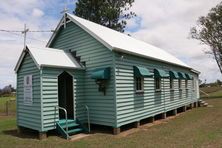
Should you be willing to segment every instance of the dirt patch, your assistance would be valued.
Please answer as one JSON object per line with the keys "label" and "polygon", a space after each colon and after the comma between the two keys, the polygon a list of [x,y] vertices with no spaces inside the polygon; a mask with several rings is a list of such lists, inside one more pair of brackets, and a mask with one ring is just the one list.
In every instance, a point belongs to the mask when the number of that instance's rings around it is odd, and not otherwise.
{"label": "dirt patch", "polygon": [[140,128],[133,128],[122,132],[115,137],[120,138],[128,136],[137,132],[140,131]]}
{"label": "dirt patch", "polygon": [[80,133],[82,134],[78,134],[73,136],[72,135],[70,141],[77,141],[84,138],[91,136],[90,134],[86,134]]}

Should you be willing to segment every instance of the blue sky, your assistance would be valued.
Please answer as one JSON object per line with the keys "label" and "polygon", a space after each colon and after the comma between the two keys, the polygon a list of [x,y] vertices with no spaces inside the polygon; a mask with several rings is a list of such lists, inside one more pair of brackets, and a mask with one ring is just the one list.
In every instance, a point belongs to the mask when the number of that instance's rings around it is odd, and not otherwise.
{"label": "blue sky", "polygon": [[[141,0],[136,0],[131,10],[137,14],[137,17],[129,21],[128,22],[126,33],[130,34],[134,37],[161,48],[174,55],[195,69],[199,70],[201,73],[200,77],[202,80],[207,79],[207,83],[221,78],[221,75],[213,58],[203,53],[210,48],[199,44],[199,42],[188,38],[190,28],[195,25],[198,17],[202,15],[206,15],[210,8],[214,6],[220,2],[220,0],[179,0],[157,0],[153,1]],[[65,2],[68,4],[69,11],[71,14],[75,7],[75,1],[71,0],[9,0],[0,2],[0,29],[15,30],[22,30],[25,22],[30,30],[50,30],[55,28],[61,16],[61,11],[63,10]],[[23,48],[23,39],[22,34],[16,33],[18,34],[6,33],[0,32],[0,45],[1,49],[0,60],[0,88],[6,85],[12,84],[14,87],[16,84],[16,77],[14,70],[15,65]],[[45,46],[51,34],[49,33],[28,33],[28,38],[27,43],[36,46]]]}

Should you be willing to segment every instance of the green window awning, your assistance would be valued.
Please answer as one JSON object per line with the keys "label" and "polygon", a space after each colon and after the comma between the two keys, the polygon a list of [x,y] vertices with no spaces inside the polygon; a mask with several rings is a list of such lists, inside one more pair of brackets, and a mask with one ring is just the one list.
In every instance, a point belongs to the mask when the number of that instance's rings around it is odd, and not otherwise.
{"label": "green window awning", "polygon": [[91,74],[91,78],[94,79],[109,79],[110,77],[110,68],[108,67],[106,68],[102,68],[93,70]]}
{"label": "green window awning", "polygon": [[179,79],[186,79],[186,75],[184,73],[180,72],[178,72]]}
{"label": "green window awning", "polygon": [[154,76],[157,77],[161,78],[165,78],[169,77],[169,73],[164,70],[160,69],[154,69]]}
{"label": "green window awning", "polygon": [[134,76],[137,77],[149,77],[153,76],[149,71],[147,68],[138,66],[134,66],[133,69],[134,67]]}
{"label": "green window awning", "polygon": [[191,80],[193,78],[192,75],[185,73],[186,79]]}
{"label": "green window awning", "polygon": [[173,71],[169,71],[169,74],[171,78],[175,79],[179,79],[179,76],[177,72]]}

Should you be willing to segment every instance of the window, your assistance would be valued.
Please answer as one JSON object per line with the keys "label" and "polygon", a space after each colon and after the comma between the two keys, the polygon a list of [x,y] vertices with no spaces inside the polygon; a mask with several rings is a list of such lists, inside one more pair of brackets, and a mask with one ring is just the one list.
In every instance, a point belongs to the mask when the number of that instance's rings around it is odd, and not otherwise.
{"label": "window", "polygon": [[179,90],[179,98],[182,99],[183,98],[182,95],[182,80],[180,79],[178,80]]}
{"label": "window", "polygon": [[161,90],[161,78],[157,78],[159,77],[155,78],[155,89],[157,90]]}
{"label": "window", "polygon": [[170,87],[171,91],[174,87],[173,81],[174,83],[173,78],[170,78]]}
{"label": "window", "polygon": [[136,92],[143,92],[143,83],[144,79],[141,77],[135,77],[135,86]]}
{"label": "window", "polygon": [[188,80],[185,80],[185,88],[188,89]]}
{"label": "window", "polygon": [[179,79],[178,81],[179,89],[182,89],[182,82],[181,81],[183,80]]}
{"label": "window", "polygon": [[186,98],[190,97],[189,96],[189,92],[187,88],[186,90]]}
{"label": "window", "polygon": [[192,83],[192,88],[194,91],[195,87],[194,89],[195,85],[195,82],[193,78]]}
{"label": "window", "polygon": [[174,99],[174,81],[172,77],[170,77],[170,100],[173,101]]}

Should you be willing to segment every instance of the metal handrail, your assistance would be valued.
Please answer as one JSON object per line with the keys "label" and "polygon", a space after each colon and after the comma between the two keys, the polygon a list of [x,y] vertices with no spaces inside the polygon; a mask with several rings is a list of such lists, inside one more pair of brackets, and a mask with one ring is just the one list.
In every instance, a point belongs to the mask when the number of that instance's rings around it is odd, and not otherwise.
{"label": "metal handrail", "polygon": [[63,110],[65,114],[66,126],[66,132],[68,132],[68,126],[67,119],[68,121],[67,116],[67,112],[65,108],[59,106],[55,106],[57,109],[57,107],[61,110]]}
{"label": "metal handrail", "polygon": [[209,97],[210,95],[209,94],[205,92],[200,89],[200,93],[201,92],[207,96]]}
{"label": "metal handrail", "polygon": [[85,107],[87,112],[87,116],[88,128],[90,134],[90,125],[89,112],[89,108],[86,104]]}

